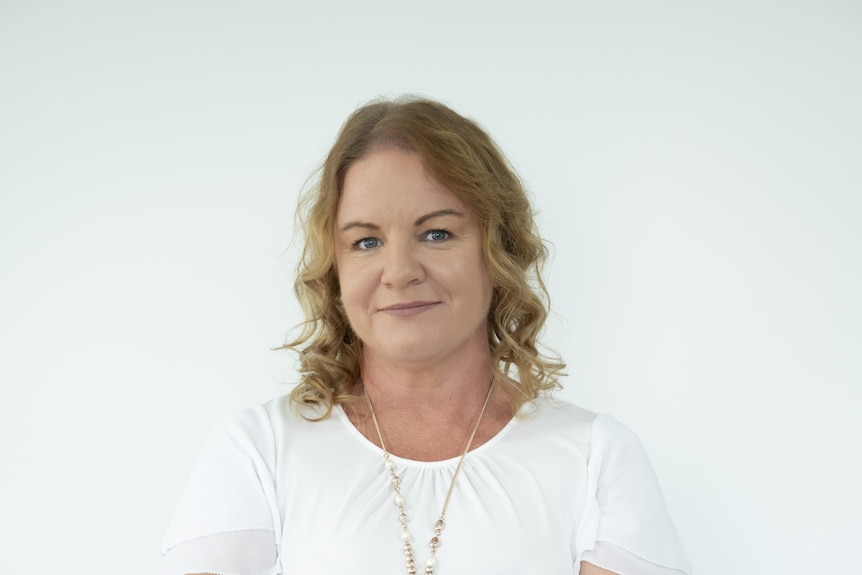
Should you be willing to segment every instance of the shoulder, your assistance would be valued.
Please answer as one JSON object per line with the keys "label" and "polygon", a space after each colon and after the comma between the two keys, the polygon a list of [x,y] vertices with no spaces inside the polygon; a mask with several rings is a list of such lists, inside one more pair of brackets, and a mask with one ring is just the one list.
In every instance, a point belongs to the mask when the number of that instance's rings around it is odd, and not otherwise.
{"label": "shoulder", "polygon": [[592,425],[591,442],[591,464],[597,472],[599,468],[607,481],[610,477],[628,476],[637,481],[655,481],[653,469],[646,451],[641,441],[634,431],[610,415],[602,414],[596,417]]}
{"label": "shoulder", "polygon": [[229,445],[236,449],[243,450],[253,445],[261,447],[271,444],[273,437],[273,412],[268,404],[279,400],[275,399],[265,404],[260,404],[238,410],[219,421],[211,431],[206,445],[219,444],[223,447]]}
{"label": "shoulder", "polygon": [[564,432],[568,435],[575,433],[583,437],[587,442],[594,443],[598,438],[603,443],[628,442],[637,441],[635,434],[628,428],[610,415],[595,412],[564,400],[551,397],[544,397],[524,406],[517,416],[521,421],[530,425],[542,426],[558,432]]}
{"label": "shoulder", "polygon": [[301,426],[320,416],[324,410],[313,407],[297,406],[288,395],[282,395],[260,404],[241,409],[222,419],[214,429],[214,433],[225,433],[261,439],[271,436],[279,429]]}
{"label": "shoulder", "polygon": [[634,431],[611,415],[595,412],[564,400],[553,398],[541,398],[526,406],[519,413],[519,418],[526,421],[535,419],[547,425],[573,428],[585,430],[593,443],[598,443],[600,447],[616,446],[623,445],[634,447],[640,447],[640,442]]}
{"label": "shoulder", "polygon": [[526,434],[534,438],[541,435],[544,443],[557,441],[575,445],[594,472],[603,470],[605,478],[617,472],[625,472],[651,475],[652,469],[644,447],[634,431],[611,415],[597,413],[566,401],[553,398],[541,398],[530,404],[523,407],[518,416],[518,427]]}
{"label": "shoulder", "polygon": [[530,403],[524,404],[518,413],[517,418],[526,423],[536,422],[541,425],[568,427],[574,426],[590,428],[599,414],[569,402],[552,397],[541,397]]}
{"label": "shoulder", "polygon": [[240,409],[221,420],[210,432],[199,459],[215,461],[222,460],[227,457],[244,459],[250,457],[264,463],[271,468],[275,465],[275,460],[285,438],[298,436],[304,426],[315,425],[302,416],[288,396],[279,396],[263,403]]}
{"label": "shoulder", "polygon": [[[541,397],[530,403],[522,406],[513,423],[510,433],[511,439],[520,440],[528,451],[534,454],[552,454],[555,461],[569,460],[573,457],[584,464],[590,458],[594,422],[601,416],[596,413],[571,403],[551,397]],[[541,442],[542,450],[535,450],[536,442]]]}
{"label": "shoulder", "polygon": [[594,421],[592,428],[592,444],[595,449],[605,452],[626,452],[631,454],[640,453],[645,453],[642,443],[634,431],[630,428],[609,414],[598,414]]}

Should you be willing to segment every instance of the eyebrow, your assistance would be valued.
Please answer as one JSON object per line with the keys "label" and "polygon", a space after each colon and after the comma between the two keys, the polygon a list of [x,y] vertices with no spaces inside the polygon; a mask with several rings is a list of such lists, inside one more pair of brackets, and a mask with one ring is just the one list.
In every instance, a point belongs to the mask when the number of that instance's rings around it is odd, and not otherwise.
{"label": "eyebrow", "polygon": [[[440,209],[421,216],[415,220],[414,227],[418,227],[431,219],[444,216],[449,216],[464,217],[465,214],[453,209]],[[342,226],[339,230],[343,232],[353,228],[359,228],[373,230],[375,231],[380,229],[378,225],[371,223],[359,221],[351,221]]]}
{"label": "eyebrow", "polygon": [[424,215],[420,217],[414,222],[414,226],[416,227],[420,226],[429,220],[438,217],[445,216],[449,215],[458,217],[462,217],[465,215],[463,213],[453,209],[442,209]]}

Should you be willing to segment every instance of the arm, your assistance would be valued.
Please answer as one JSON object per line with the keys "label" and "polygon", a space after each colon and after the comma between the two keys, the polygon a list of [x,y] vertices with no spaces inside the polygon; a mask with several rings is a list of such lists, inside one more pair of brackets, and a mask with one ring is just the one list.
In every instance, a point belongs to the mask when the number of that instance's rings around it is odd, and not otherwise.
{"label": "arm", "polygon": [[618,575],[613,572],[599,567],[585,561],[581,561],[580,566],[579,575]]}

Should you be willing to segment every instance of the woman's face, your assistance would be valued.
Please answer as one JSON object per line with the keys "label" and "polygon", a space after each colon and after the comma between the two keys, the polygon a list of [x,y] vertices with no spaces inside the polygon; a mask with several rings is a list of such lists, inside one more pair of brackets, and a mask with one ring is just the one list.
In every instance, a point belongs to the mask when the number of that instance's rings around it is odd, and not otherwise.
{"label": "woman's face", "polygon": [[382,360],[414,364],[431,364],[488,349],[486,322],[492,294],[492,284],[482,256],[482,230],[468,208],[449,191],[426,175],[419,154],[392,149],[372,153],[351,165],[347,170],[337,212],[335,231],[336,261],[343,304],[352,327],[364,344],[364,350]]}

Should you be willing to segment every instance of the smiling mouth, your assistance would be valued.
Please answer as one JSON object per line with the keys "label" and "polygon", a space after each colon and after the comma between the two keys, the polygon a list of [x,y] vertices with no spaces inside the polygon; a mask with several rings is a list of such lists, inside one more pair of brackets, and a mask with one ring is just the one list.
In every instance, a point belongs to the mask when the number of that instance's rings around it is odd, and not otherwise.
{"label": "smiling mouth", "polygon": [[439,304],[437,301],[415,301],[396,304],[379,309],[379,311],[389,315],[400,316],[407,316],[421,313]]}

